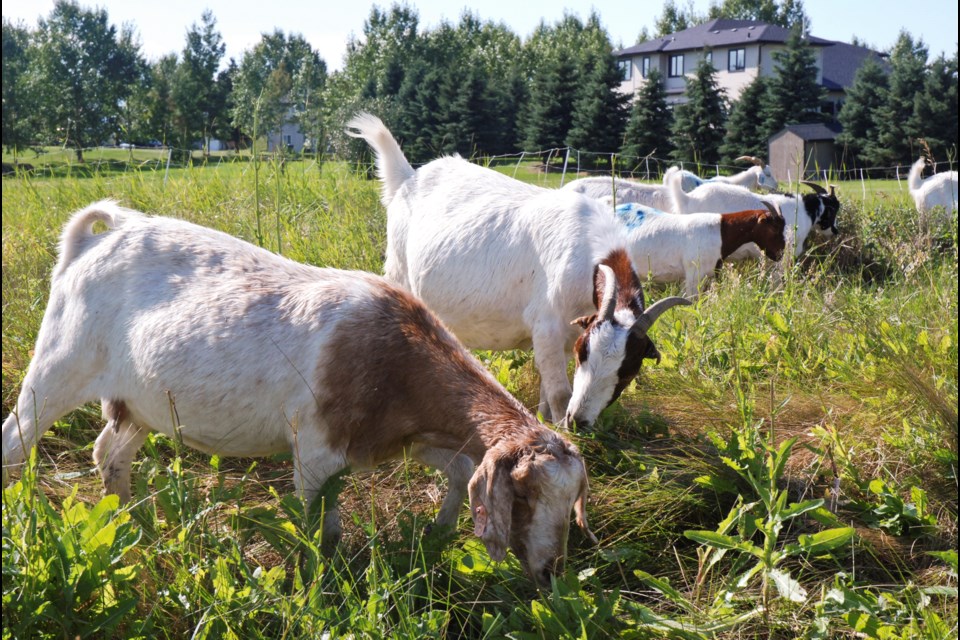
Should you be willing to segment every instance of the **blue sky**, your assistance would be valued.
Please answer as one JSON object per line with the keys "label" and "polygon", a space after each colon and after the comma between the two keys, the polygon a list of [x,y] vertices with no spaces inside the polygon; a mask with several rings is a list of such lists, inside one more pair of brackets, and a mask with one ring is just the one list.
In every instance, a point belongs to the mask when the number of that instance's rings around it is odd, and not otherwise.
{"label": "blue sky", "polygon": [[[82,5],[104,7],[113,23],[132,22],[138,31],[144,54],[151,59],[183,49],[185,32],[191,23],[198,22],[204,8],[212,9],[227,46],[227,56],[237,58],[260,39],[260,34],[278,28],[288,33],[301,33],[320,53],[331,70],[340,68],[349,35],[362,35],[363,24],[374,4],[387,9],[391,2],[350,1],[333,3],[324,0],[264,2],[260,0],[165,0],[148,2],[141,0],[79,0]],[[958,38],[958,10],[956,0],[935,0],[912,3],[901,0],[874,0],[870,2],[847,0],[803,0],[812,24],[811,34],[828,39],[849,41],[854,34],[871,45],[883,49],[891,46],[902,28],[925,41],[933,57],[943,51],[949,56],[955,51]],[[407,3],[419,12],[421,28],[434,27],[443,20],[456,22],[465,8],[485,19],[504,23],[525,39],[542,19],[550,24],[562,18],[565,11],[585,19],[594,8],[615,44],[632,45],[643,27],[653,30],[654,19],[662,12],[662,2],[639,1],[565,0],[546,2],[527,0],[487,0],[472,4],[460,4],[446,0],[415,0]],[[49,15],[54,0],[3,0],[2,11],[3,17],[35,25],[38,17]],[[709,6],[709,0],[693,0],[694,9],[703,13]],[[686,0],[680,0],[677,5],[687,6]]]}

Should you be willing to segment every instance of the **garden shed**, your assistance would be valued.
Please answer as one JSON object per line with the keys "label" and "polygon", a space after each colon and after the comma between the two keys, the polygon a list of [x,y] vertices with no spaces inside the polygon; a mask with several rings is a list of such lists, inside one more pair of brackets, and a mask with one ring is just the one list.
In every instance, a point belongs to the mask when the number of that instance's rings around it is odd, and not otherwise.
{"label": "garden shed", "polygon": [[824,171],[831,171],[840,165],[835,141],[842,128],[837,122],[824,123],[800,124],[789,125],[771,137],[768,142],[769,163],[777,180],[796,180],[800,175],[803,179],[821,177]]}

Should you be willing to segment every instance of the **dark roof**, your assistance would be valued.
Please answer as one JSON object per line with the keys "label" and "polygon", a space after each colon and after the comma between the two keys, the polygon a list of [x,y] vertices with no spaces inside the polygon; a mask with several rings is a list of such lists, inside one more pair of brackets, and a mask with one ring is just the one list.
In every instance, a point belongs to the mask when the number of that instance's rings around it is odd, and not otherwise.
{"label": "dark roof", "polygon": [[857,71],[869,57],[873,57],[885,68],[889,68],[888,64],[879,53],[867,48],[840,42],[834,42],[822,48],[822,85],[829,90],[846,90],[852,86]]}
{"label": "dark roof", "polygon": [[[786,43],[791,31],[782,27],[755,21],[726,19],[721,18],[709,21],[691,28],[614,52],[618,56],[628,56],[643,53],[650,53],[674,51],[697,50],[758,42],[773,43]],[[837,44],[832,41],[810,36],[807,40],[813,45],[826,45]]]}
{"label": "dark roof", "polygon": [[842,126],[838,123],[834,122],[826,123],[796,124],[786,126],[778,133],[771,137],[771,141],[789,132],[808,142],[815,141],[834,140],[842,130]]}

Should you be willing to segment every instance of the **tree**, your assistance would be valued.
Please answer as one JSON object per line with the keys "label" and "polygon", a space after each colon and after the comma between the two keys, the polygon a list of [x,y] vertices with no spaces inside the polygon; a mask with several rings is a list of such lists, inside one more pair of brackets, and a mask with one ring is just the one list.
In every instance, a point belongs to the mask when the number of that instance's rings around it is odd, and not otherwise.
{"label": "tree", "polygon": [[857,164],[880,164],[877,154],[879,143],[879,111],[887,101],[888,81],[886,72],[875,58],[869,57],[857,71],[853,84],[846,93],[845,102],[837,118],[844,130],[837,136],[837,143],[844,146],[852,161]]}
{"label": "tree", "polygon": [[716,69],[705,59],[701,59],[693,78],[686,78],[686,93],[688,101],[676,108],[673,132],[674,158],[683,161],[693,161],[713,164],[719,161],[719,149],[724,137],[725,110],[724,106],[725,92],[719,87],[716,77]]}
{"label": "tree", "polygon": [[[255,128],[258,136],[278,130],[285,121],[295,118],[296,110],[306,104],[307,99],[317,99],[316,93],[325,81],[325,63],[300,34],[294,34],[288,37],[280,30],[276,30],[271,34],[263,34],[260,42],[251,50],[244,52],[241,62],[233,79],[233,124],[246,134],[253,135]],[[295,80],[301,81],[295,95]]]}
{"label": "tree", "polygon": [[523,132],[523,146],[528,150],[541,150],[562,147],[572,125],[573,109],[573,100],[577,87],[576,68],[572,59],[565,49],[559,49],[553,59],[544,60],[539,71],[532,79]]}
{"label": "tree", "polygon": [[665,0],[663,7],[663,13],[655,19],[654,28],[654,37],[657,38],[693,27],[703,22],[707,19],[704,15],[697,14],[694,8],[693,1],[689,0],[686,8],[681,8],[672,0]]}
{"label": "tree", "polygon": [[780,3],[776,0],[724,0],[719,4],[713,4],[708,13],[710,19],[723,18],[758,21],[791,29],[796,26],[808,31],[809,27],[802,0],[784,0]]}
{"label": "tree", "polygon": [[913,113],[910,128],[929,145],[930,150],[936,159],[943,160],[949,156],[956,157],[958,140],[958,82],[956,58],[948,60],[942,54],[929,65],[925,76],[923,90],[915,96]]}
{"label": "tree", "polygon": [[33,130],[32,120],[36,110],[31,100],[27,79],[27,73],[29,66],[29,44],[30,33],[24,25],[12,23],[5,16],[2,21],[2,144],[7,151],[15,151],[26,146],[31,142]]}
{"label": "tree", "polygon": [[645,82],[638,90],[631,109],[624,136],[624,142],[620,152],[625,162],[632,165],[647,155],[656,154],[659,158],[668,157],[672,151],[670,137],[673,115],[667,104],[665,88],[662,76],[657,69],[652,69],[648,75]]}
{"label": "tree", "polygon": [[732,104],[726,126],[726,133],[720,151],[724,162],[732,163],[735,158],[744,155],[766,157],[768,153],[768,138],[767,129],[762,120],[762,112],[769,93],[768,79],[758,76],[745,87],[736,102]]}
{"label": "tree", "polygon": [[174,104],[174,122],[176,133],[177,145],[182,153],[188,154],[192,143],[199,138],[202,142],[204,155],[208,155],[210,131],[214,121],[228,116],[218,110],[225,107],[224,100],[217,95],[215,77],[226,48],[221,36],[216,29],[216,19],[208,9],[201,14],[201,25],[193,23],[186,33],[186,43],[174,77],[171,96]]}
{"label": "tree", "polygon": [[616,152],[620,148],[627,115],[628,96],[620,92],[619,88],[623,77],[611,52],[595,56],[591,69],[584,78],[579,87],[573,109],[570,128],[565,141],[567,146],[582,149],[592,149],[602,152]]}
{"label": "tree", "polygon": [[912,125],[915,121],[913,117],[915,96],[923,91],[927,53],[927,48],[922,39],[915,42],[906,30],[901,32],[890,56],[890,65],[889,88],[885,104],[878,111],[878,141],[875,160],[882,164],[908,164],[916,159],[917,153],[910,142],[918,134]]}
{"label": "tree", "polygon": [[67,0],[56,0],[50,17],[40,19],[36,33],[36,62],[31,69],[31,85],[38,98],[38,116],[48,136],[57,138],[74,147],[78,161],[82,162],[84,147],[100,144],[116,134],[123,101],[130,95],[132,83],[142,80],[146,68],[142,62],[132,29],[126,25],[119,30],[109,24],[106,11],[101,9],[87,9]]}
{"label": "tree", "polygon": [[820,108],[825,91],[817,81],[818,72],[815,55],[799,25],[793,27],[785,48],[772,54],[776,65],[776,74],[770,82],[770,87],[763,111],[763,118],[765,122],[765,137],[775,134],[787,124],[819,122],[824,121]]}

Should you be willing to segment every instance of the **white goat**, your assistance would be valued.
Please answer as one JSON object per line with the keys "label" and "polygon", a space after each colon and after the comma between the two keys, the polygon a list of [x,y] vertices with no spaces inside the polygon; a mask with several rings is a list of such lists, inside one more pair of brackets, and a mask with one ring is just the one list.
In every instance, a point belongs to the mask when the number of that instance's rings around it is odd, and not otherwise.
{"label": "white goat", "polygon": [[[840,205],[832,185],[829,193],[817,184],[808,182],[801,182],[815,191],[811,194],[797,195],[768,194],[761,196],[743,187],[722,183],[705,183],[688,193],[682,190],[680,175],[675,173],[668,185],[672,199],[672,209],[675,213],[684,214],[701,212],[728,213],[739,211],[762,209],[765,202],[774,204],[785,218],[789,245],[793,245],[793,255],[798,256],[802,253],[805,241],[811,230],[826,237],[837,234],[836,219]],[[730,260],[740,260],[750,257],[760,257],[760,250],[756,246],[746,245],[731,256]]]}
{"label": "white goat", "polygon": [[563,186],[563,190],[580,193],[592,198],[597,199],[607,196],[615,197],[617,204],[637,203],[660,210],[669,211],[672,204],[668,188],[663,185],[641,183],[620,178],[604,177],[588,177],[575,180]]}
{"label": "white goat", "polygon": [[912,165],[908,178],[908,187],[919,214],[926,215],[936,207],[943,207],[946,212],[956,212],[958,208],[958,171],[949,171],[933,175],[925,179],[921,178],[926,161],[922,156]]}
{"label": "white goat", "polygon": [[[3,478],[62,414],[84,403],[101,397],[107,422],[93,450],[107,491],[129,499],[130,462],[152,428],[202,451],[230,456],[259,456],[292,450],[295,483],[305,500],[312,501],[328,478],[345,468],[367,468],[405,453],[446,473],[451,488],[438,513],[438,524],[455,526],[464,495],[469,493],[475,531],[496,561],[512,546],[527,571],[542,585],[563,563],[571,508],[589,537],[584,508],[588,481],[582,456],[569,441],[544,426],[496,382],[418,299],[374,275],[301,265],[222,233],[177,220],[144,215],[100,201],[72,216],[64,231],[48,304],[16,407],[2,425]],[[337,506],[327,504],[322,530],[327,541],[340,536]],[[92,225],[104,222],[110,230],[94,236]]]}
{"label": "white goat", "polygon": [[750,189],[760,189],[766,191],[775,191],[778,187],[778,182],[773,176],[771,167],[758,158],[751,156],[743,156],[736,158],[736,162],[747,161],[751,162],[755,165],[732,176],[716,176],[709,178],[702,178],[691,172],[683,170],[676,166],[668,168],[663,177],[663,184],[668,185],[672,175],[678,171],[682,177],[682,188],[688,192],[705,183],[720,182],[744,187]]}
{"label": "white goat", "polygon": [[787,241],[784,217],[771,205],[766,202],[766,209],[721,214],[713,213],[699,213],[678,215],[655,211],[635,204],[619,205],[616,210],[617,216],[629,231],[629,246],[631,258],[641,276],[645,274],[656,282],[684,281],[686,296],[697,296],[706,279],[727,259],[745,244],[755,243],[770,260],[780,261]]}
{"label": "white goat", "polygon": [[[687,302],[680,298],[665,299],[645,310],[643,293],[627,255],[624,234],[612,213],[595,200],[570,191],[535,187],[453,156],[437,159],[414,171],[384,123],[370,114],[360,114],[348,124],[352,135],[365,139],[375,152],[378,174],[382,182],[382,202],[387,208],[387,248],[385,276],[421,297],[468,347],[487,349],[533,348],[541,379],[540,411],[554,420],[568,417],[589,425],[605,406],[613,402],[639,370],[643,357],[656,357],[656,350],[645,331],[670,306]],[[607,304],[609,295],[616,301],[615,321],[580,321],[586,333],[603,333],[602,345],[592,351],[591,360],[603,361],[604,367],[578,361],[590,374],[576,376],[572,390],[566,369],[579,331],[569,322],[576,317],[596,319],[595,311]],[[609,265],[617,282],[610,283],[598,266]]]}

